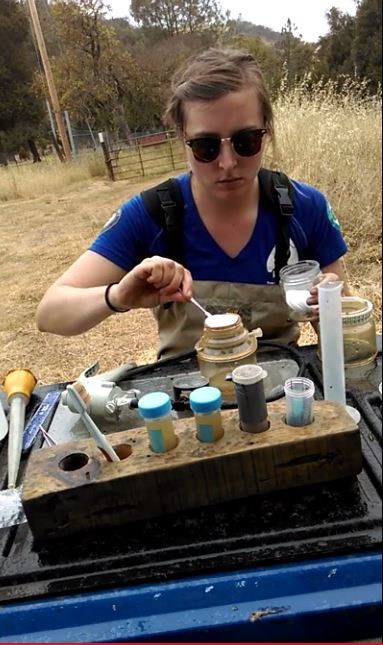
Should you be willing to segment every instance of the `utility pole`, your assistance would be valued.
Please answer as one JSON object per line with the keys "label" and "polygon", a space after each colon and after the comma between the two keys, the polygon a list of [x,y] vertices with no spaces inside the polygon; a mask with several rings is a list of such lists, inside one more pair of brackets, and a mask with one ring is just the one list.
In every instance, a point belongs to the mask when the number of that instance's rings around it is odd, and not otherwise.
{"label": "utility pole", "polygon": [[37,11],[35,4],[35,0],[27,0],[28,6],[37,43],[44,70],[53,111],[54,112],[58,133],[62,143],[65,161],[69,161],[71,158],[71,151],[65,127],[64,119],[60,107],[59,101],[45,44]]}

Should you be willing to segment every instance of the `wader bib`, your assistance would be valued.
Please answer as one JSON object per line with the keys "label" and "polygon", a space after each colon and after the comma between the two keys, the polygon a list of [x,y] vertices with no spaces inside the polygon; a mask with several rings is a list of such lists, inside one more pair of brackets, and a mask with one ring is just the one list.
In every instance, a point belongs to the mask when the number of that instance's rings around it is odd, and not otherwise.
{"label": "wader bib", "polygon": [[[228,312],[234,312],[239,314],[245,327],[249,332],[258,327],[262,329],[264,339],[269,339],[286,344],[296,344],[299,337],[299,325],[288,319],[288,311],[281,287],[277,285],[260,285],[207,281],[193,281],[193,293],[196,299],[212,314],[220,314]],[[191,303],[182,303],[174,302],[167,306],[160,306],[153,310],[159,328],[159,343],[158,358],[165,358],[180,353],[192,350],[203,333],[204,319],[203,313]]]}

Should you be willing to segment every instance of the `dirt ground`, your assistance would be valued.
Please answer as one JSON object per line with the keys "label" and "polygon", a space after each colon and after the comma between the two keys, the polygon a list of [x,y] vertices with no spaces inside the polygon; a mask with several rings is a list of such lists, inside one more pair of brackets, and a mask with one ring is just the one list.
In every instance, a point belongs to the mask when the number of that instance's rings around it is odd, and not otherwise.
{"label": "dirt ground", "polygon": [[[110,369],[122,363],[134,361],[140,364],[155,361],[157,336],[155,323],[150,312],[143,310],[132,311],[125,315],[112,316],[92,330],[78,337],[65,338],[38,332],[35,325],[35,314],[37,305],[46,289],[87,246],[118,205],[131,195],[156,182],[151,179],[144,183],[127,186],[125,182],[111,183],[105,180],[96,180],[78,184],[60,194],[28,200],[17,200],[0,205],[0,376],[0,380],[9,369],[27,367],[34,372],[40,384],[57,382],[75,379],[90,364],[98,359],[101,371]],[[305,326],[302,343],[315,342],[315,334]],[[365,269],[361,266],[361,275],[357,277],[359,287],[363,287],[363,273]]]}
{"label": "dirt ground", "polygon": [[105,180],[96,180],[76,185],[60,194],[29,200],[17,200],[0,205],[0,300],[1,304],[0,343],[0,378],[11,368],[27,367],[33,371],[41,384],[57,382],[74,379],[90,364],[98,360],[102,371],[133,360],[140,364],[155,360],[156,350],[156,327],[150,311],[141,310],[133,311],[125,316],[111,316],[96,328],[80,336],[68,338],[38,332],[35,323],[35,314],[38,303],[46,289],[87,246],[119,204],[143,187],[153,184],[153,180],[141,185],[128,186],[122,182],[111,183]]}

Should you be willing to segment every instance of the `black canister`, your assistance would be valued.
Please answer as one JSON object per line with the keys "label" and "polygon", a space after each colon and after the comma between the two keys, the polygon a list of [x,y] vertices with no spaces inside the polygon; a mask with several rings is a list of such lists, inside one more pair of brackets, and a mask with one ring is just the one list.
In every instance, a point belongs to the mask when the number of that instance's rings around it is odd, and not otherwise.
{"label": "black canister", "polygon": [[269,428],[268,415],[264,389],[263,379],[267,376],[267,372],[260,366],[255,364],[247,364],[235,368],[232,373],[232,381],[234,385],[240,422],[240,427],[242,431],[253,433],[263,432]]}
{"label": "black canister", "polygon": [[194,374],[190,375],[184,375],[173,380],[173,385],[174,401],[184,401],[188,400],[190,393],[194,391],[199,388],[204,387],[209,385],[208,379],[200,374]]}

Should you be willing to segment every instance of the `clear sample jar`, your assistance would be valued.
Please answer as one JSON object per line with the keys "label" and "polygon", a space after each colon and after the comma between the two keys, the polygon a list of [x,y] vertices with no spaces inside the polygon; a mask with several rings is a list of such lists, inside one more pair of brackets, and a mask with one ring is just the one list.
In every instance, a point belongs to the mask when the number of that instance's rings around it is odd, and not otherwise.
{"label": "clear sample jar", "polygon": [[[376,330],[373,314],[373,308],[372,304],[369,300],[355,296],[344,296],[341,300],[344,359],[345,368],[361,367],[373,363],[377,355]],[[321,359],[320,343],[318,341],[318,355]],[[319,319],[318,334],[320,340],[320,321]]]}
{"label": "clear sample jar", "polygon": [[286,414],[285,421],[287,425],[298,427],[311,424],[313,420],[313,400],[315,389],[314,383],[310,379],[303,377],[294,377],[286,380],[284,387],[286,400]]}
{"label": "clear sample jar", "polygon": [[159,392],[154,392],[145,395],[138,400],[138,409],[140,414],[143,418],[148,432],[150,446],[154,453],[163,453],[173,449],[177,446],[178,439],[174,431],[173,422],[171,414],[172,407],[170,398],[167,393]]}
{"label": "clear sample jar", "polygon": [[373,308],[372,303],[368,300],[361,297],[342,297],[342,317],[344,356],[345,366],[358,366],[365,365],[374,361],[377,354],[376,333],[376,329],[373,314]]}
{"label": "clear sample jar", "polygon": [[221,392],[224,401],[235,401],[234,388],[232,382],[225,380],[236,366],[248,363],[256,363],[256,351],[258,346],[257,337],[263,336],[260,328],[250,332],[245,328],[239,315],[235,313],[222,314],[212,315],[206,318],[204,325],[203,335],[196,345],[197,357],[201,374],[207,378],[210,386],[217,387]]}
{"label": "clear sample jar", "polygon": [[287,265],[280,270],[280,283],[283,289],[286,303],[288,307],[290,319],[299,322],[307,321],[313,319],[313,311],[310,305],[307,305],[307,300],[310,296],[310,289],[319,282],[321,273],[319,263],[313,260],[304,260],[291,265]]}
{"label": "clear sample jar", "polygon": [[222,402],[222,398],[220,390],[215,387],[207,386],[195,390],[190,393],[189,400],[190,406],[195,415],[195,419],[198,439],[202,442],[206,442],[213,443],[222,437],[224,433],[222,423],[220,407]]}

